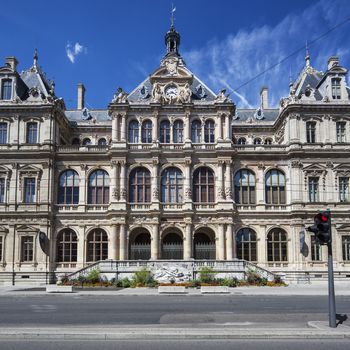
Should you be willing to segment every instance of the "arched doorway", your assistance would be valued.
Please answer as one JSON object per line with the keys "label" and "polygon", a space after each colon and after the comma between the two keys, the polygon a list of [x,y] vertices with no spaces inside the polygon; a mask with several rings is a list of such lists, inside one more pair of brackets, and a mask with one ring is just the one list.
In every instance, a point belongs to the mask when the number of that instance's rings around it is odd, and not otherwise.
{"label": "arched doorway", "polygon": [[212,230],[208,229],[202,229],[200,230],[194,234],[193,248],[194,252],[193,257],[194,255],[194,259],[201,260],[215,260],[216,258],[215,234]]}
{"label": "arched doorway", "polygon": [[129,259],[132,260],[149,260],[151,257],[151,236],[149,232],[145,229],[141,228],[142,229],[137,229],[131,232],[129,240],[130,244],[129,245]]}
{"label": "arched doorway", "polygon": [[182,260],[183,258],[183,239],[180,233],[172,231],[170,232],[165,234],[162,240],[162,246],[161,257],[162,259],[171,260]]}

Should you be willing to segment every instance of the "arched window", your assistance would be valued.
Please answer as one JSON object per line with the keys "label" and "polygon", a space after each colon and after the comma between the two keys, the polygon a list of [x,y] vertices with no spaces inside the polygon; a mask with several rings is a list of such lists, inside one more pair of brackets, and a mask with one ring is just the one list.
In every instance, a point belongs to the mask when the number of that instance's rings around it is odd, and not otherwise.
{"label": "arched window", "polygon": [[92,143],[90,138],[85,138],[82,143],[83,146],[88,146],[92,144]]}
{"label": "arched window", "polygon": [[161,201],[164,203],[182,203],[183,199],[183,181],[182,172],[178,169],[174,167],[165,169],[162,173],[161,180]]}
{"label": "arched window", "polygon": [[167,120],[165,120],[160,123],[160,142],[163,143],[170,143],[170,122]]}
{"label": "arched window", "polygon": [[107,234],[104,230],[100,229],[94,229],[88,234],[87,241],[87,262],[93,262],[101,260],[104,260],[108,258],[108,238]]}
{"label": "arched window", "polygon": [[271,145],[272,143],[272,139],[270,138],[266,138],[265,141],[265,145]]}
{"label": "arched window", "polygon": [[194,172],[193,179],[193,194],[194,202],[204,203],[215,202],[214,185],[214,174],[212,170],[208,168],[204,167],[200,167]]}
{"label": "arched window", "polygon": [[205,143],[214,143],[215,141],[215,125],[214,121],[210,120],[207,120],[205,123]]}
{"label": "arched window", "polygon": [[202,126],[200,121],[198,120],[196,120],[192,122],[191,129],[191,139],[193,143],[201,143],[202,141]]}
{"label": "arched window", "polygon": [[65,229],[59,233],[57,237],[57,262],[62,263],[73,262],[77,262],[77,236],[75,232],[73,230],[69,229]]}
{"label": "arched window", "polygon": [[107,172],[103,170],[96,170],[89,175],[88,188],[88,204],[109,204],[109,187],[110,181],[109,176]]}
{"label": "arched window", "polygon": [[272,169],[266,173],[265,180],[265,195],[267,204],[285,204],[286,202],[285,180],[285,176],[282,172],[276,169]]}
{"label": "arched window", "polygon": [[242,228],[237,232],[236,239],[237,257],[238,259],[242,259],[250,261],[257,261],[257,238],[256,233],[252,229],[246,228]]}
{"label": "arched window", "polygon": [[58,203],[61,204],[79,204],[79,177],[76,171],[72,170],[68,170],[63,172],[60,176],[59,180]]}
{"label": "arched window", "polygon": [[173,125],[173,142],[176,143],[182,143],[184,142],[183,135],[183,122],[180,120],[176,120]]}
{"label": "arched window", "polygon": [[238,139],[237,144],[240,145],[245,145],[246,143],[246,139],[243,137],[242,137]]}
{"label": "arched window", "polygon": [[34,144],[38,142],[38,123],[34,122],[30,122],[28,123],[27,124],[27,128],[26,143],[30,144]]}
{"label": "arched window", "polygon": [[235,202],[241,204],[255,204],[255,177],[253,172],[247,169],[242,169],[237,172],[234,179],[235,187]]}
{"label": "arched window", "polygon": [[138,121],[134,120],[129,123],[129,135],[128,139],[130,143],[139,143],[139,125]]}
{"label": "arched window", "polygon": [[259,138],[255,138],[254,140],[254,144],[256,145],[260,145],[262,142],[263,141]]}
{"label": "arched window", "polygon": [[268,261],[275,262],[280,262],[287,261],[287,236],[285,231],[281,229],[277,228],[272,230],[268,233],[267,239]]}
{"label": "arched window", "polygon": [[80,144],[80,142],[79,138],[73,138],[72,143],[72,145],[77,146],[81,145]]}
{"label": "arched window", "polygon": [[142,127],[142,143],[152,143],[152,122],[149,120],[147,120],[143,122]]}
{"label": "arched window", "polygon": [[135,168],[130,174],[129,183],[129,202],[134,203],[146,203],[151,202],[151,178],[150,173],[147,169],[142,167]]}
{"label": "arched window", "polygon": [[101,146],[106,146],[107,144],[107,140],[104,138],[100,138],[98,141],[98,145]]}

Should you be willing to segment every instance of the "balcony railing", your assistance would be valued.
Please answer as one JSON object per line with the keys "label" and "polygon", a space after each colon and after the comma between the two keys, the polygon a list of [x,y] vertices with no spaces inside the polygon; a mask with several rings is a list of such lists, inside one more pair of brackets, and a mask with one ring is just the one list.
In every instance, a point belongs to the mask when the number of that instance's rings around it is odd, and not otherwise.
{"label": "balcony railing", "polygon": [[151,207],[151,203],[129,203],[131,211],[132,210],[149,210]]}
{"label": "balcony railing", "polygon": [[62,153],[67,153],[86,152],[103,153],[107,151],[109,147],[110,146],[102,145],[98,145],[82,146],[67,145],[63,146],[58,146],[57,148],[57,152]]}
{"label": "balcony railing", "polygon": [[86,210],[89,211],[104,211],[108,210],[108,206],[110,205],[106,204],[92,204],[94,205],[88,204],[90,205],[86,205]]}
{"label": "balcony railing", "polygon": [[215,203],[194,203],[195,209],[200,210],[215,209]]}
{"label": "balcony railing", "polygon": [[164,210],[181,210],[183,206],[183,204],[181,203],[165,203],[161,205]]}

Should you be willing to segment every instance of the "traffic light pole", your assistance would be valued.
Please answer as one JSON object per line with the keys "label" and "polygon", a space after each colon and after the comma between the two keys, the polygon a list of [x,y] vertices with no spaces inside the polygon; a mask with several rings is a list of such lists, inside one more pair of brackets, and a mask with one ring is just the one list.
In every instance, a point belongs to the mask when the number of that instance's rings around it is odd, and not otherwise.
{"label": "traffic light pole", "polygon": [[331,222],[329,230],[330,234],[330,239],[328,243],[327,242],[328,252],[328,289],[329,317],[329,327],[334,328],[336,328],[336,313],[335,296],[334,281],[333,264],[332,245],[332,241]]}

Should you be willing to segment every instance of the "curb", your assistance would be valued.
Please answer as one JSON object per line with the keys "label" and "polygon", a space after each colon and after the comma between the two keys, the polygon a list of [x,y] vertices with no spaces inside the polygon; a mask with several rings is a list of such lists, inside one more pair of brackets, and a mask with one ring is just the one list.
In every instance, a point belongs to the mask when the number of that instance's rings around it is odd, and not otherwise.
{"label": "curb", "polygon": [[325,330],[308,328],[280,329],[267,329],[261,328],[257,329],[231,328],[196,328],[160,328],[154,327],[140,328],[119,328],[107,330],[104,328],[98,329],[94,328],[92,332],[88,329],[76,328],[65,329],[65,330],[53,328],[34,329],[12,328],[2,328],[0,332],[0,340],[16,339],[39,340],[44,339],[67,340],[76,340],[80,339],[89,340],[115,340],[146,339],[150,340],[155,339],[177,340],[194,339],[297,339],[350,339],[350,328],[346,326],[349,330],[338,329]]}

